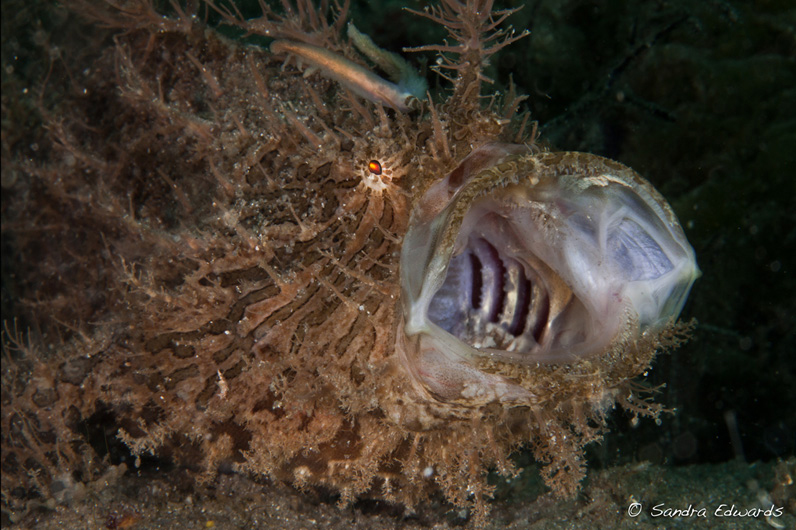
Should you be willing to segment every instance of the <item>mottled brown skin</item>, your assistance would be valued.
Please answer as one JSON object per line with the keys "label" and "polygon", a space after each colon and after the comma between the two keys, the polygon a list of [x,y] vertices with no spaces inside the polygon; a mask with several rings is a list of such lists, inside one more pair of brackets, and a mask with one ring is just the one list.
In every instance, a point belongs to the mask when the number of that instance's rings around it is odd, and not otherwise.
{"label": "mottled brown skin", "polygon": [[[37,160],[3,156],[3,169],[21,175],[4,193],[3,217],[19,263],[19,316],[32,326],[29,334],[10,332],[3,364],[2,467],[3,503],[19,506],[34,491],[50,497],[53,483],[90,479],[104,467],[85,434],[100,418],[137,456],[152,453],[190,467],[200,480],[210,480],[222,465],[307,486],[326,485],[340,492],[343,504],[367,494],[412,505],[438,489],[457,506],[475,505],[484,516],[485,471],[493,465],[506,475],[514,471],[508,455],[521,443],[529,443],[546,467],[547,482],[560,494],[571,496],[584,472],[581,446],[599,437],[603,415],[617,399],[642,414],[658,410],[636,399],[628,381],[647,367],[661,336],[573,365],[543,367],[527,378],[540,400],[525,407],[472,406],[419,396],[394,354],[400,323],[399,251],[413,203],[431,183],[452,171],[476,145],[517,139],[516,100],[481,107],[476,73],[486,54],[461,58],[462,69],[446,104],[406,115],[364,101],[316,73],[305,77],[286,57],[230,43],[190,19],[121,14],[108,9],[92,15],[121,30],[81,81],[87,94],[69,94],[45,111],[50,132]],[[362,62],[339,35],[340,23],[324,30],[303,19],[273,20],[270,27]],[[366,165],[374,158],[385,168],[377,190]]]}

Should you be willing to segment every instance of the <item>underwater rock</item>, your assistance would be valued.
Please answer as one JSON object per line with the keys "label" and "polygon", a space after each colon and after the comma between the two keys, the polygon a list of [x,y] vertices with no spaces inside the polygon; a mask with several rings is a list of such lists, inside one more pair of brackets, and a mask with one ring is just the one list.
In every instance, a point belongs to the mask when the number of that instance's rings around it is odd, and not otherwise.
{"label": "underwater rock", "polygon": [[[386,108],[362,86],[385,86],[343,38],[344,16],[302,8],[246,21],[216,5],[225,23],[278,40],[273,52],[226,40],[181,9],[165,17],[145,1],[126,11],[109,6],[82,13],[119,32],[80,78],[81,91],[65,86],[62,100],[45,115],[49,131],[37,157],[3,157],[3,171],[19,175],[4,190],[4,217],[18,261],[19,317],[36,329],[26,337],[9,333],[15,349],[3,362],[2,458],[4,502],[22,503],[34,494],[52,498],[51,485],[58,476],[92,477],[109,464],[97,457],[108,437],[123,442],[137,458],[153,454],[191,468],[199,481],[211,480],[221,466],[290,482],[300,487],[328,486],[341,494],[341,504],[369,495],[411,506],[440,490],[450,502],[486,514],[487,470],[513,475],[510,453],[525,443],[542,463],[546,483],[560,496],[574,495],[584,474],[583,446],[600,438],[606,413],[617,403],[636,414],[655,416],[660,411],[635,378],[646,370],[657,351],[678,344],[687,326],[674,323],[697,272],[693,254],[671,209],[650,184],[623,165],[588,154],[549,152],[538,145],[514,94],[483,104],[480,95],[487,58],[517,38],[499,25],[509,13],[447,0],[425,15],[449,30],[449,44],[422,48],[439,52],[454,84],[442,101]],[[337,70],[301,71],[301,53],[317,53]]]}

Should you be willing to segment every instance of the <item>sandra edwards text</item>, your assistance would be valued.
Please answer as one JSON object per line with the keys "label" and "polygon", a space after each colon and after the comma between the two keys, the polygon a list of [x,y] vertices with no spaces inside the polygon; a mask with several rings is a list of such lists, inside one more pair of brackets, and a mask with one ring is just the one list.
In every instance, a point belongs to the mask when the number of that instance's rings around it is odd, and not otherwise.
{"label": "sandra edwards text", "polygon": [[714,509],[702,507],[695,507],[689,504],[686,508],[677,508],[667,507],[665,503],[661,503],[652,507],[650,514],[653,517],[706,517],[711,514],[716,517],[746,517],[755,518],[760,516],[769,517],[780,517],[783,513],[783,507],[778,507],[772,504],[769,508],[740,508],[735,505],[721,504]]}

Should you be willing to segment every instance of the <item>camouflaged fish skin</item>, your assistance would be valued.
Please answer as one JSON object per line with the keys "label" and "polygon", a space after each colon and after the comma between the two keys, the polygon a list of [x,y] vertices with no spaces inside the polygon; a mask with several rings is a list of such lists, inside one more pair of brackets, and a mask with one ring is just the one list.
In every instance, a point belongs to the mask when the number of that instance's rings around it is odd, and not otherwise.
{"label": "camouflaged fish skin", "polygon": [[[36,159],[2,157],[4,167],[20,175],[3,193],[14,197],[2,211],[19,268],[15,286],[20,320],[31,332],[8,330],[3,364],[2,465],[3,503],[21,505],[37,494],[50,499],[68,484],[98,476],[109,463],[98,440],[122,441],[137,458],[149,454],[188,467],[200,481],[210,481],[221,467],[309,487],[326,486],[340,493],[342,504],[370,495],[411,506],[440,490],[450,502],[486,515],[487,470],[516,474],[509,455],[522,443],[535,453],[548,484],[559,496],[573,496],[584,473],[583,445],[600,438],[606,413],[617,403],[638,414],[657,415],[661,407],[648,402],[635,379],[647,369],[656,351],[677,344],[684,327],[673,323],[697,269],[670,208],[650,185],[626,167],[588,154],[552,154],[537,146],[512,94],[495,101],[480,99],[481,69],[490,55],[515,38],[493,23],[504,14],[447,0],[426,15],[449,29],[450,39],[443,62],[454,82],[442,101],[417,103],[415,110],[384,107],[337,77],[306,69],[298,57],[228,41],[183,11],[163,17],[146,4],[130,12],[101,7],[90,14],[116,34],[80,77],[81,92],[68,91],[46,117],[47,136]],[[627,189],[641,190],[644,214],[670,227],[674,243],[656,243],[662,252],[679,245],[691,263],[674,301],[643,314],[623,283],[612,292],[622,302],[605,322],[584,315],[594,307],[588,289],[546,261],[564,227],[539,251],[506,243],[456,243],[457,225],[467,224],[470,203],[501,217],[496,229],[522,223],[488,201],[541,201],[535,193],[548,185],[562,192],[558,210],[536,211],[527,217],[563,215],[565,201],[591,209],[592,199],[574,200],[579,186],[559,178],[605,186],[618,171]],[[254,33],[313,46],[366,69],[366,61],[344,40],[344,17],[299,11],[244,22],[225,12],[226,20]],[[473,274],[492,275],[500,264],[517,271],[514,262],[523,264],[516,277],[530,282],[522,292],[501,286],[488,293],[495,302],[443,313],[463,300],[436,294],[448,271],[466,272],[471,299],[481,298]],[[559,336],[545,352],[577,349],[565,357],[522,355],[545,341],[542,327]],[[466,252],[492,258],[493,268],[464,268],[449,261]],[[535,292],[556,303],[521,310],[519,299],[533,304]],[[582,345],[574,325],[586,326],[594,342]],[[525,337],[498,351],[508,332]],[[404,248],[409,228],[415,257]],[[656,250],[639,257],[663,262]],[[501,196],[508,185],[527,189]],[[421,294],[432,272],[437,283]]]}

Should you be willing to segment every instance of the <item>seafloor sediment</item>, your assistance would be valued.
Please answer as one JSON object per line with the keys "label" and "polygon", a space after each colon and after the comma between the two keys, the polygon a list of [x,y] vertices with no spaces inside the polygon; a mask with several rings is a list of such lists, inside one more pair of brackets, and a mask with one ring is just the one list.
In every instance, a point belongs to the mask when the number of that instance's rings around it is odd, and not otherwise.
{"label": "seafloor sediment", "polygon": [[[499,487],[486,528],[495,529],[575,530],[600,528],[635,529],[686,528],[717,529],[782,529],[795,527],[796,490],[791,477],[796,476],[796,459],[763,463],[734,462],[673,467],[638,463],[590,473],[577,500],[563,502],[540,491],[544,490],[533,468]],[[342,510],[335,505],[334,497],[302,493],[282,484],[255,482],[242,475],[222,475],[207,487],[197,487],[192,479],[179,471],[124,474],[121,468],[112,468],[106,475],[86,486],[78,485],[63,495],[75,497],[66,504],[37,509],[19,519],[17,529],[122,528],[133,530],[161,530],[182,528],[310,530],[314,529],[345,530],[431,529],[442,530],[466,526],[470,515],[436,499],[418,506],[414,513],[405,513],[399,507],[375,501],[361,501]],[[774,506],[774,514],[765,515]]]}

